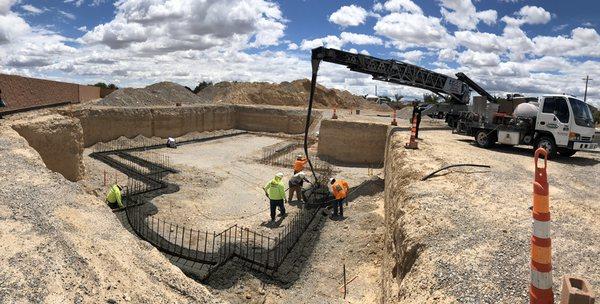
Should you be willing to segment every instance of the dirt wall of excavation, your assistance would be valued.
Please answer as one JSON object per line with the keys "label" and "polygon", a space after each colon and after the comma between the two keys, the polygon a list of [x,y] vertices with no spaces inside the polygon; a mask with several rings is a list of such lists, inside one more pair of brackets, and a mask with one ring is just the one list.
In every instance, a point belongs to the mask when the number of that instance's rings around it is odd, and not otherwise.
{"label": "dirt wall of excavation", "polygon": [[61,174],[67,179],[71,181],[78,181],[84,177],[83,150],[83,132],[79,120],[75,118],[70,118],[58,115],[52,115],[29,119],[25,119],[16,123],[12,126],[20,135],[26,139],[30,146],[39,153],[47,168]]}
{"label": "dirt wall of excavation", "polygon": [[356,122],[326,119],[322,121],[319,133],[319,137],[318,156],[329,161],[352,164],[365,165],[381,165],[384,160],[384,153],[386,145],[386,137],[388,126],[383,124],[362,122]]}
{"label": "dirt wall of excavation", "polygon": [[144,108],[96,108],[79,110],[72,112],[63,112],[63,114],[71,115],[80,119],[84,134],[84,146],[87,147],[99,142],[106,142],[123,136],[131,138],[141,135],[147,137],[177,137],[192,132],[210,131],[234,128],[234,109],[230,106],[216,106],[208,105],[199,107]]}

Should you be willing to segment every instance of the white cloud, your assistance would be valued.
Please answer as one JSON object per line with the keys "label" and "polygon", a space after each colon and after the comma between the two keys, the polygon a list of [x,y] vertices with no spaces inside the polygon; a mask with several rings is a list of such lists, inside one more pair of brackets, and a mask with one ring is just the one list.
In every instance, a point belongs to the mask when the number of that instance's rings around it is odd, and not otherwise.
{"label": "white cloud", "polygon": [[423,12],[421,8],[412,1],[410,0],[388,0],[390,1],[386,1],[383,7],[389,11],[394,12],[406,12],[418,14],[423,14]]}
{"label": "white cloud", "polygon": [[235,2],[228,0],[207,1],[181,0],[168,0],[163,2],[140,0],[123,0],[116,3],[117,12],[115,17],[112,21],[97,26],[82,37],[80,41],[88,45],[99,44],[115,49],[129,48],[139,53],[152,54],[186,49],[203,50],[216,46],[242,49],[249,47],[261,47],[279,44],[279,39],[283,37],[285,26],[281,12],[277,4],[263,0],[240,0]]}
{"label": "white cloud", "polygon": [[64,17],[69,19],[71,20],[75,20],[76,18],[77,17],[73,14],[62,10],[58,10],[58,13]]}
{"label": "white cloud", "polygon": [[340,49],[344,44],[345,43],[341,39],[336,36],[331,35],[325,37],[313,39],[311,40],[303,40],[301,43],[300,48],[303,50],[308,50],[319,47],[324,46],[329,48],[333,48]]}
{"label": "white cloud", "polygon": [[291,50],[296,50],[300,47],[295,43],[289,43],[288,45],[288,49]]}
{"label": "white cloud", "polygon": [[500,52],[505,51],[506,47],[502,38],[492,33],[464,31],[458,31],[454,33],[458,45],[461,45],[467,48],[475,51],[490,52]]}
{"label": "white cloud", "polygon": [[458,55],[458,52],[453,49],[442,49],[441,51],[440,49],[438,56],[438,60],[446,62],[454,61]]}
{"label": "white cloud", "polygon": [[64,0],[64,3],[73,3],[76,7],[80,7],[84,2],[84,0]]}
{"label": "white cloud", "polygon": [[342,32],[340,36],[340,37],[344,43],[349,43],[359,45],[382,45],[383,43],[382,39],[378,37],[362,34],[353,33],[347,32]]}
{"label": "white cloud", "polygon": [[363,8],[359,6],[353,5],[348,6],[343,6],[335,12],[329,17],[329,21],[335,24],[339,25],[343,27],[353,26],[357,26],[364,23],[366,19],[367,15],[367,11]]}
{"label": "white cloud", "polygon": [[7,11],[6,13],[0,15],[0,45],[8,43],[15,40],[31,30],[30,27],[22,18],[15,14]]}
{"label": "white cloud", "polygon": [[532,6],[523,6],[519,11],[515,13],[516,18],[508,16],[502,17],[504,18],[500,19],[509,25],[515,26],[519,26],[525,24],[529,24],[533,25],[540,24],[545,24],[551,21],[552,15],[542,7]]}
{"label": "white cloud", "polygon": [[18,2],[18,0],[0,0],[0,15],[5,15],[9,13],[12,6]]}
{"label": "white cloud", "polygon": [[476,52],[468,50],[458,55],[458,62],[463,65],[467,66],[482,67],[492,67],[500,65],[500,59],[498,55],[491,53],[480,52]]}
{"label": "white cloud", "polygon": [[600,36],[595,29],[587,28],[577,28],[571,31],[571,37],[559,36],[538,36],[533,38],[534,48],[535,55],[567,56],[583,56],[600,57]]}
{"label": "white cloud", "polygon": [[[67,3],[73,3],[76,7],[80,7],[85,1],[86,0],[65,0],[62,2]],[[106,2],[106,0],[92,0],[92,2],[88,5],[91,6],[98,6]]]}
{"label": "white cloud", "polygon": [[304,50],[308,50],[319,47],[324,46],[330,48],[334,48],[338,49],[342,48],[345,44],[366,45],[380,45],[384,43],[381,38],[373,36],[348,32],[342,32],[339,37],[331,35],[324,37],[314,39],[310,40],[306,40],[306,39],[301,42],[300,49]]}
{"label": "white cloud", "polygon": [[419,62],[425,54],[423,51],[419,50],[413,50],[408,52],[400,53],[396,53],[396,55],[400,57],[406,61],[414,64]]}
{"label": "white cloud", "polygon": [[476,9],[471,0],[440,0],[441,9],[441,13],[444,19],[448,22],[455,25],[460,29],[472,30],[476,29],[479,22],[483,22],[486,24],[490,25],[495,23],[497,18],[497,12],[494,10],[489,10],[477,12]]}
{"label": "white cloud", "polygon": [[43,13],[46,10],[41,9],[29,4],[26,4],[21,6],[22,9],[30,13],[35,15]]}
{"label": "white cloud", "polygon": [[453,44],[453,39],[447,32],[445,27],[440,24],[440,19],[433,17],[428,17],[420,14],[398,13],[392,13],[385,16],[378,21],[374,27],[376,33],[383,36],[390,38],[395,46],[401,49],[415,46],[424,47],[444,48]]}

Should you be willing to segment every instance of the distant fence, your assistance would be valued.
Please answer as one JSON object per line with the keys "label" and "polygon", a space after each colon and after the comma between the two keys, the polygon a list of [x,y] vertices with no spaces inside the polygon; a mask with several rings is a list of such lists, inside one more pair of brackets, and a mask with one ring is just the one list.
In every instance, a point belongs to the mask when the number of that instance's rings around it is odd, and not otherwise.
{"label": "distant fence", "polygon": [[[170,185],[163,180],[166,175],[177,171],[171,167],[169,158],[149,152],[138,153],[139,151],[160,148],[165,145],[152,145],[145,147],[140,147],[136,144],[131,147],[118,142],[114,145],[101,145],[98,151],[90,155],[95,158],[128,175],[129,181],[124,190],[124,200],[126,216],[131,227],[138,236],[166,254],[206,266],[206,276],[210,275],[215,269],[233,258],[237,258],[250,264],[252,268],[269,274],[276,270],[295,246],[320,210],[319,205],[307,204],[316,208],[302,208],[275,237],[251,231],[250,229],[234,225],[223,231],[204,231],[188,228],[175,223],[168,222],[154,215],[148,206],[149,198],[159,194]],[[228,133],[212,137],[206,136],[195,140],[205,141],[243,133]],[[313,195],[313,202],[317,196],[309,193],[309,196]],[[318,196],[319,201],[325,197]]]}

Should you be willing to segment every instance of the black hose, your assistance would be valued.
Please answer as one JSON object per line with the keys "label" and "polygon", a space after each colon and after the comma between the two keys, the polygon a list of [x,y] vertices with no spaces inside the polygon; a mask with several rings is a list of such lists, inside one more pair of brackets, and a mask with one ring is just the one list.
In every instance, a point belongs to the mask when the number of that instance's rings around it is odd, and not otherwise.
{"label": "black hose", "polygon": [[467,164],[458,164],[454,165],[451,165],[444,167],[429,174],[421,179],[421,181],[424,181],[435,175],[437,173],[444,170],[455,167],[464,166],[474,167],[491,168],[489,165],[468,164]]}
{"label": "black hose", "polygon": [[312,75],[310,95],[309,99],[308,110],[305,129],[304,140],[304,149],[305,155],[307,159],[312,173],[315,180],[315,183],[312,185],[318,184],[317,176],[314,170],[314,168],[310,158],[308,154],[308,135],[311,121],[311,117],[313,101],[316,85],[318,71],[320,60],[318,59],[312,59]]}

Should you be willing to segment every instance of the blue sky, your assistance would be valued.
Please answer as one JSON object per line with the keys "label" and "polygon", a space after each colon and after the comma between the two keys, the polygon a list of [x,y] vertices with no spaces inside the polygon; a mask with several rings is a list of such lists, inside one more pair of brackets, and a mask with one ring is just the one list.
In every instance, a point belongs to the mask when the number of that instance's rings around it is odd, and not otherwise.
{"label": "blue sky", "polygon": [[[309,48],[321,45],[414,63],[450,75],[460,71],[470,75],[495,95],[516,92],[535,95],[547,93],[568,93],[582,97],[584,84],[581,79],[588,75],[597,80],[592,82],[588,93],[592,102],[600,101],[600,90],[593,84],[600,81],[600,37],[598,33],[600,4],[594,1],[454,0],[416,1],[407,0],[353,1],[292,0],[288,1],[248,0],[120,0],[0,0],[0,72],[88,83],[99,81],[112,82],[122,86],[144,86],[157,81],[168,80],[191,86],[200,80],[219,81],[233,80],[278,82],[310,77]],[[324,64],[320,72],[322,85],[350,90],[358,94],[372,93],[376,83],[367,76],[350,72],[339,66]],[[424,91],[378,83],[381,93],[419,97]]]}

